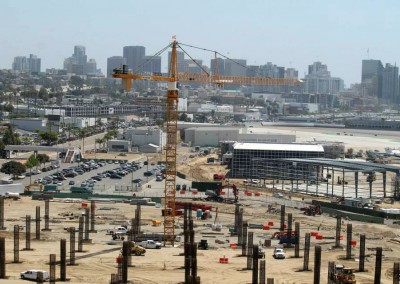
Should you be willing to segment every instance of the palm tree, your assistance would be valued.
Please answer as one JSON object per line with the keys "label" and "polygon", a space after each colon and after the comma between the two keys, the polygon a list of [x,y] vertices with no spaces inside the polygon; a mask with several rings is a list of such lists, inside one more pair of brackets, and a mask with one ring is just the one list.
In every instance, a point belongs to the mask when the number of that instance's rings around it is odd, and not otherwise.
{"label": "palm tree", "polygon": [[86,128],[80,128],[82,129],[78,129],[77,135],[79,139],[82,139],[82,153],[84,153],[84,139],[86,135]]}
{"label": "palm tree", "polygon": [[104,143],[104,139],[102,138],[96,138],[95,141],[95,145],[98,144],[99,144],[99,148],[102,146],[100,145]]}

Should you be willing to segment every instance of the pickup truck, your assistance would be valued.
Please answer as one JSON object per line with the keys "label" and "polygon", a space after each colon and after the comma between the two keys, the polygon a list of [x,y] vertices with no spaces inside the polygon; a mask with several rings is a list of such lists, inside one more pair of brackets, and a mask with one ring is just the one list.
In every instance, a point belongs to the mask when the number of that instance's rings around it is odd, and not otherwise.
{"label": "pickup truck", "polygon": [[159,242],[158,242],[151,240],[146,240],[148,241],[143,241],[135,243],[137,244],[137,245],[147,249],[161,249],[162,244]]}
{"label": "pickup truck", "polygon": [[119,227],[107,229],[107,234],[111,235],[118,234],[127,234],[128,230],[126,227],[120,226],[122,227]]}

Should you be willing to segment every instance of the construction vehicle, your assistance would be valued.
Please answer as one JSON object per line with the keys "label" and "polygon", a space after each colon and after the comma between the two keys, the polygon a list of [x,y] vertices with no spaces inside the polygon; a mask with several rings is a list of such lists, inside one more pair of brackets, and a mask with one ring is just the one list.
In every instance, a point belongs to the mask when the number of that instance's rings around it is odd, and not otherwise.
{"label": "construction vehicle", "polygon": [[[177,42],[174,37],[173,42],[156,54],[159,55],[170,47],[172,48],[170,59],[169,76],[164,76],[161,74],[135,74],[130,71],[127,65],[123,65],[122,68],[117,68],[113,70],[112,78],[118,78],[122,79],[122,85],[126,91],[130,91],[132,86],[132,80],[147,80],[168,82],[168,87],[166,103],[166,130],[165,163],[166,167],[165,172],[165,188],[164,192],[165,198],[165,204],[170,205],[172,214],[164,214],[164,244],[169,241],[173,246],[174,242],[176,186],[176,170],[178,115],[178,82],[188,82],[210,84],[215,84],[220,87],[225,84],[248,85],[299,85],[302,83],[297,79],[285,78],[252,77],[230,76],[224,76],[218,75],[218,64],[215,64],[213,76],[204,70],[201,74],[187,73],[178,73],[178,63],[177,48],[179,47],[185,54],[186,52],[182,47],[184,44]],[[218,52],[214,51],[216,60]],[[142,65],[147,64],[145,61]]]}
{"label": "construction vehicle", "polygon": [[208,248],[208,241],[203,239],[198,243],[198,249],[205,250],[209,249]]}
{"label": "construction vehicle", "polygon": [[[145,254],[146,253],[146,249],[141,246],[137,245],[136,242],[132,241],[130,244],[131,246],[131,254],[133,255],[140,256]],[[121,250],[121,255],[122,253],[122,248]]]}
{"label": "construction vehicle", "polygon": [[310,205],[310,206],[299,209],[304,212],[302,213],[305,215],[312,216],[321,215],[322,213],[321,206],[319,205]]}
{"label": "construction vehicle", "polygon": [[354,271],[356,271],[352,268],[343,266],[344,265],[336,265],[335,270],[335,283],[340,284],[355,284],[356,282]]}
{"label": "construction vehicle", "polygon": [[222,197],[223,194],[222,193],[224,189],[232,189],[234,197],[234,202],[236,203],[238,200],[238,192],[239,192],[237,188],[234,184],[227,184],[220,187],[215,190],[216,191],[211,190],[207,190],[205,193],[207,202],[208,201],[224,202],[228,202],[230,200],[227,198]]}
{"label": "construction vehicle", "polygon": [[296,244],[298,241],[298,237],[297,239],[296,233],[295,231],[291,231],[291,234],[289,238],[287,232],[283,231],[281,232],[276,232],[272,235],[271,239],[279,239],[279,244],[288,244],[286,243]]}
{"label": "construction vehicle", "polygon": [[41,192],[43,190],[43,186],[42,184],[34,183],[32,184],[28,184],[30,185],[25,186],[24,191],[26,193],[34,191],[35,192]]}

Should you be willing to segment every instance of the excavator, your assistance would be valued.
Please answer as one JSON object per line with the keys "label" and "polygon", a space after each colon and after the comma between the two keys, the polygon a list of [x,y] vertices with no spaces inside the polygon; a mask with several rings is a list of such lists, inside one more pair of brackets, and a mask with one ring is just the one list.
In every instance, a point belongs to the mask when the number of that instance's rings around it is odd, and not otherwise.
{"label": "excavator", "polygon": [[232,189],[234,197],[234,201],[232,202],[237,203],[238,201],[238,195],[239,191],[236,186],[237,185],[231,184],[227,184],[218,188],[214,191],[212,190],[208,190],[205,192],[206,198],[207,201],[224,202],[228,202],[231,200],[230,199],[222,197],[223,194],[222,193],[224,189]]}

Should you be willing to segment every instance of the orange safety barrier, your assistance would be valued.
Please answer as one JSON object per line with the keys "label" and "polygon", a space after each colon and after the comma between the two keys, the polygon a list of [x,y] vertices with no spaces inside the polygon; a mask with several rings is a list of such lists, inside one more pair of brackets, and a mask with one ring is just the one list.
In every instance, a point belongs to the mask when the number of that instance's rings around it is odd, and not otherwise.
{"label": "orange safety barrier", "polygon": [[318,232],[311,232],[310,235],[315,237],[316,236],[318,235]]}
{"label": "orange safety barrier", "polygon": [[237,244],[230,244],[230,248],[234,249],[237,248]]}
{"label": "orange safety barrier", "polygon": [[223,263],[227,264],[229,261],[229,259],[224,257],[225,258],[219,258],[219,263]]}
{"label": "orange safety barrier", "polygon": [[340,235],[339,239],[341,240],[345,239],[343,237],[343,235]]}
{"label": "orange safety barrier", "polygon": [[274,222],[270,221],[268,222],[268,226],[274,226]]}
{"label": "orange safety barrier", "polygon": [[263,226],[262,229],[265,230],[269,230],[271,228],[268,226]]}
{"label": "orange safety barrier", "polygon": [[81,203],[81,207],[83,208],[87,208],[88,207],[88,203]]}
{"label": "orange safety barrier", "polygon": [[317,240],[323,240],[323,236],[318,234],[315,236]]}
{"label": "orange safety barrier", "polygon": [[180,194],[185,194],[187,192],[183,190],[182,191],[181,189]]}
{"label": "orange safety barrier", "polygon": [[196,191],[192,191],[193,196],[194,195],[198,194],[198,192]]}
{"label": "orange safety barrier", "polygon": [[225,195],[225,192],[221,192],[220,195]]}
{"label": "orange safety barrier", "polygon": [[351,244],[354,248],[357,244],[357,241],[355,240],[351,240]]}
{"label": "orange safety barrier", "polygon": [[255,195],[256,196],[261,196],[261,193],[260,192],[256,192]]}
{"label": "orange safety barrier", "polygon": [[251,192],[247,192],[246,195],[247,196],[252,196],[252,193]]}

